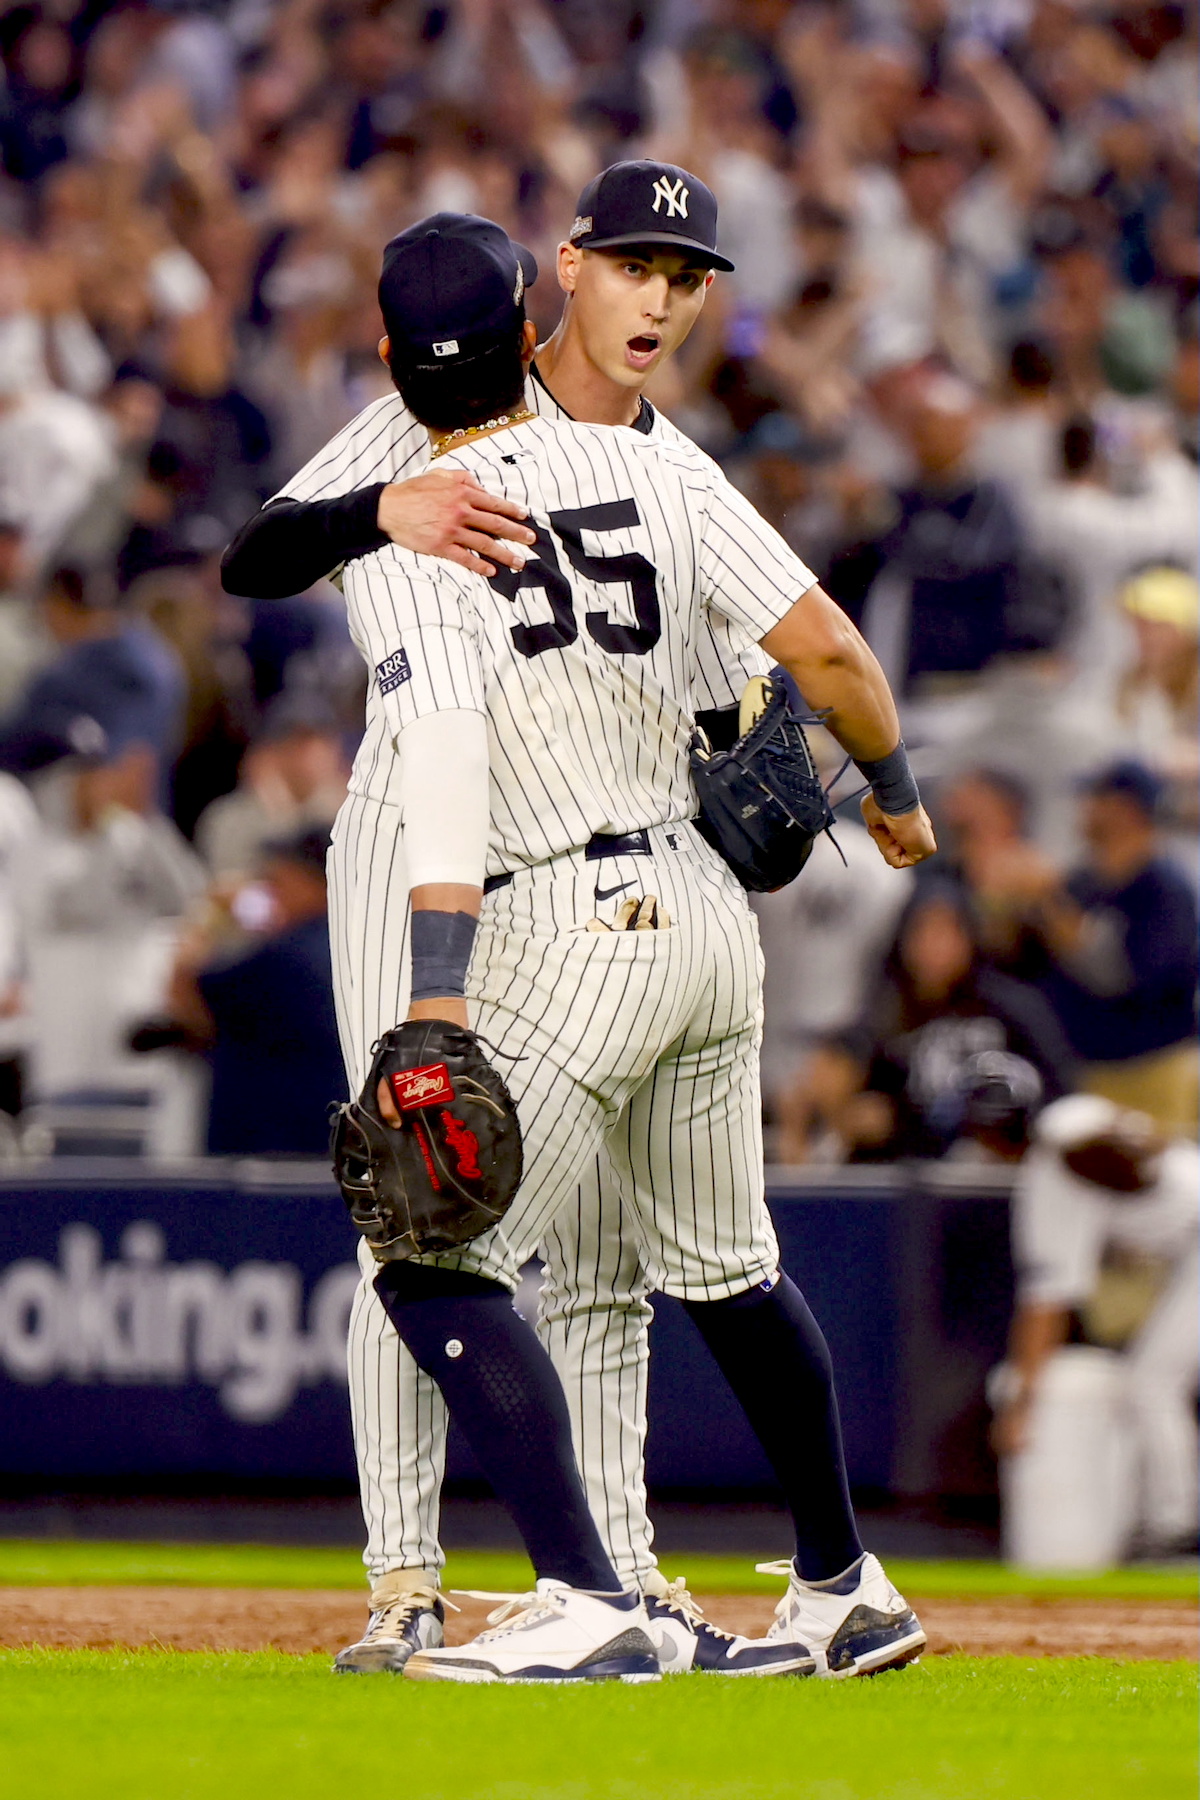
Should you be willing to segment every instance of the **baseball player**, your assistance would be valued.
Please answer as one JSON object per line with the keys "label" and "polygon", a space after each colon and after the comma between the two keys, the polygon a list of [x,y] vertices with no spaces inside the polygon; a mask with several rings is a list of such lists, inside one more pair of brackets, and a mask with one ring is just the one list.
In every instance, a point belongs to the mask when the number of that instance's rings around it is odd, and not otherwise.
{"label": "baseball player", "polygon": [[1013,1191],[1013,1243],[1018,1292],[1007,1367],[998,1388],[997,1448],[1016,1463],[1027,1461],[1021,1486],[1035,1505],[1053,1490],[1053,1446],[1047,1443],[1041,1396],[1071,1352],[1068,1343],[1084,1343],[1110,1351],[1126,1379],[1123,1430],[1130,1440],[1138,1473],[1138,1521],[1146,1550],[1163,1555],[1195,1550],[1198,1511],[1196,1397],[1200,1366],[1197,1343],[1197,1217],[1200,1200],[1200,1155],[1193,1140],[1165,1138],[1150,1117],[1082,1093],[1059,1100],[1042,1111]]}
{"label": "baseball player", "polygon": [[[385,836],[403,831],[412,887],[413,1016],[467,1023],[463,984],[470,961],[472,1015],[516,1093],[526,1145],[526,1174],[510,1217],[462,1251],[385,1265],[374,1284],[413,1357],[476,1429],[496,1352],[481,1312],[504,1293],[599,1149],[609,1146],[652,1283],[681,1297],[748,1413],[792,1505],[798,1547],[776,1623],[761,1653],[838,1676],[909,1660],[925,1640],[914,1616],[858,1540],[845,1486],[827,1350],[800,1294],[781,1272],[763,1194],[756,1058],[762,988],[756,938],[744,891],[688,822],[696,806],[687,761],[696,642],[704,610],[765,641],[858,762],[875,793],[863,806],[882,853],[897,867],[923,860],[934,848],[883,678],[861,639],[790,551],[693,448],[650,443],[633,432],[542,422],[522,403],[521,287],[530,270],[495,226],[441,214],[389,245],[380,289],[393,379],[442,454],[524,499],[534,524],[537,558],[492,584],[392,547],[349,565],[345,581],[353,631],[375,672],[365,737],[331,855],[343,911],[374,881]],[[407,1672],[434,1679],[573,1678],[610,1644],[587,1646],[588,1633],[612,1628],[574,1583],[539,1579],[538,1595],[475,1651],[417,1650]],[[511,1440],[507,1462],[492,1431],[487,1468],[536,1553],[528,1464]],[[478,789],[491,766],[487,893],[472,961],[484,845],[473,841]],[[763,1394],[762,1368],[777,1374],[780,1395]]]}
{"label": "baseball player", "polygon": [[[588,1499],[619,1573],[653,1595],[654,1631],[675,1669],[704,1668],[711,1656],[727,1667],[728,1639],[704,1621],[681,1580],[668,1585],[655,1564],[643,1474],[649,1307],[646,1271],[601,1147],[570,1206],[562,1209],[541,1247],[545,1270],[537,1327],[564,1379]],[[525,401],[542,416],[631,425],[651,441],[688,442],[640,394],[648,375],[679,346],[699,314],[713,269],[731,266],[715,251],[716,203],[706,186],[686,171],[660,163],[626,163],[607,170],[585,188],[557,269],[567,300],[562,323],[531,366]],[[223,561],[224,584],[232,591],[266,597],[298,591],[350,558],[381,547],[391,535],[408,549],[440,554],[480,573],[522,565],[529,532],[520,502],[487,494],[469,471],[431,462],[429,436],[397,393],[366,408],[240,533]],[[350,1329],[349,1378],[372,1593],[368,1634],[337,1659],[344,1672],[398,1671],[431,1622],[442,1556],[437,1533],[437,1502],[445,1448],[445,1411],[436,1386],[416,1369],[374,1295],[369,1257]],[[348,1071],[355,1086],[362,1080],[364,1049],[404,1014],[408,998],[402,846],[394,843],[374,879],[374,903],[360,895],[356,917],[341,921],[333,890],[335,971]],[[759,647],[710,616],[697,638],[694,698],[699,717],[718,749],[737,735],[738,697],[748,679],[771,668]],[[665,280],[652,275],[653,249],[678,252]],[[739,1666],[747,1673],[773,1666],[748,1652]]]}

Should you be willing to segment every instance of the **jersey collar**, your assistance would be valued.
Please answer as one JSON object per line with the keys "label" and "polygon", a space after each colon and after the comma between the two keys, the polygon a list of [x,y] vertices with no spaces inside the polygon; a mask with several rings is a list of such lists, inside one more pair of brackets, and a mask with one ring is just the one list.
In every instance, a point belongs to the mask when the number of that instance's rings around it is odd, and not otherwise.
{"label": "jersey collar", "polygon": [[[631,428],[645,435],[649,435],[653,428],[655,413],[652,405],[643,394],[640,398],[640,408],[639,413]],[[549,389],[540,373],[536,361],[530,363],[530,373],[535,384],[547,394],[562,415],[572,422],[578,422],[557,399]]]}

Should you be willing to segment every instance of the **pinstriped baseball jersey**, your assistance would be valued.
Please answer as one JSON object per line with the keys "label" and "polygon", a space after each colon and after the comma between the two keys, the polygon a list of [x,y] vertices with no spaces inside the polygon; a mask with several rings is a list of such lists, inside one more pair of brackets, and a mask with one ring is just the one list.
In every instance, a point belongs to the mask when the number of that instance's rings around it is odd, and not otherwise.
{"label": "pinstriped baseball jersey", "polygon": [[767,634],[816,578],[694,446],[651,441],[633,430],[537,420],[458,447],[443,463],[468,469],[485,488],[525,503],[538,541],[521,575],[501,570],[490,582],[448,563],[391,546],[349,564],[343,576],[352,632],[372,671],[365,734],[351,780],[351,793],[388,804],[399,800],[394,742],[405,724],[430,711],[454,708],[485,712],[489,727],[492,826],[488,874],[544,861],[586,844],[595,833],[620,834],[687,819],[697,810],[686,756],[693,718],[696,648],[708,613],[757,639]]}
{"label": "pinstriped baseball jersey", "polygon": [[[396,393],[372,403],[345,426],[275,497],[306,501],[327,498],[382,481],[399,482],[426,471],[432,452],[428,433]],[[747,679],[768,673],[770,662],[756,642],[717,616],[706,615],[696,642],[695,705],[699,710],[735,706]],[[641,415],[634,428],[649,441],[684,446],[699,459],[703,454],[666,418],[643,399]],[[553,421],[574,422],[534,372],[525,386],[528,408]],[[703,457],[715,480],[727,485],[717,465]]]}
{"label": "pinstriped baseball jersey", "polygon": [[[607,1149],[591,1158],[587,1176],[542,1240],[547,1280],[539,1329],[564,1379],[577,1451],[592,1507],[623,1580],[637,1583],[655,1566],[643,1471],[649,1274],[637,1219],[627,1207]],[[441,1393],[402,1346],[371,1285],[374,1268],[368,1253],[349,1334],[348,1369],[356,1452],[367,1540],[363,1558],[373,1578],[395,1567],[439,1568],[438,1517],[447,1414]],[[408,908],[402,843],[394,810],[355,795],[337,830],[330,865],[331,932],[339,1023],[351,1090],[361,1085],[369,1043],[404,1014],[408,1003]],[[328,497],[360,485],[419,474],[429,463],[429,435],[395,395],[360,413],[283,491],[299,499]],[[698,644],[693,695],[697,708],[734,705],[747,678],[767,671],[770,659],[744,635],[736,652],[726,622],[704,610]],[[706,1150],[716,1172],[749,1162],[750,1187],[761,1196],[761,1171],[756,1171],[757,1090],[741,1109],[745,1123],[727,1117],[728,1144]],[[651,441],[688,444],[669,422],[644,403],[640,427]],[[539,381],[526,387],[529,406],[550,419],[567,417]],[[619,868],[610,879],[619,884],[641,864]],[[753,1052],[742,1076],[753,1084]]]}

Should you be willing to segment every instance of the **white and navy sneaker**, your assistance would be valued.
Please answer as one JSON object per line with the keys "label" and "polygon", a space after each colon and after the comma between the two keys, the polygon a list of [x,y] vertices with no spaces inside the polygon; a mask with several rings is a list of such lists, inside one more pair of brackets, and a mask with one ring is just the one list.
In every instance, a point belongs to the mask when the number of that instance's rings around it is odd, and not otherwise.
{"label": "white and navy sneaker", "polygon": [[838,1578],[815,1585],[801,1581],[791,1560],[756,1565],[759,1572],[788,1575],[788,1591],[775,1609],[776,1617],[767,1634],[767,1643],[802,1643],[815,1657],[819,1676],[835,1679],[872,1674],[914,1662],[926,1644],[926,1635],[911,1608],[888,1579],[875,1555],[865,1554]]}
{"label": "white and navy sneaker", "polygon": [[373,1586],[370,1597],[371,1611],[367,1630],[362,1639],[339,1652],[332,1666],[338,1674],[401,1673],[414,1652],[443,1644],[444,1602],[435,1587],[426,1582],[418,1582],[414,1571],[390,1571]]}
{"label": "white and navy sneaker", "polygon": [[722,1630],[706,1619],[681,1576],[669,1584],[657,1570],[647,1580],[645,1595],[650,1634],[657,1649],[659,1663],[664,1673],[701,1672],[737,1676],[813,1675],[816,1668],[815,1659],[799,1642],[774,1643],[751,1639]]}
{"label": "white and navy sneaker", "polygon": [[660,1680],[660,1670],[641,1594],[636,1591],[610,1594],[573,1589],[557,1579],[541,1579],[532,1593],[508,1596],[478,1592],[473,1597],[503,1600],[504,1604],[488,1615],[489,1628],[464,1647],[420,1650],[409,1659],[404,1673],[416,1680],[471,1682],[554,1683],[618,1680],[629,1684]]}

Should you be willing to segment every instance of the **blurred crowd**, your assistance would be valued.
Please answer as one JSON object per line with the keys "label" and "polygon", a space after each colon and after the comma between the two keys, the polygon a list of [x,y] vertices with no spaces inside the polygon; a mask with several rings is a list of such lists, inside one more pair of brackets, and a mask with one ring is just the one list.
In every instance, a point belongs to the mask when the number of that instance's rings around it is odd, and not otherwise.
{"label": "blurred crowd", "polygon": [[[40,0],[0,15],[0,1113],[25,1149],[136,1135],[158,1152],[322,1153],[325,1102],[342,1087],[329,990],[322,850],[362,721],[363,678],[333,585],[278,601],[242,601],[221,591],[218,555],[245,518],[385,385],[374,288],[381,245],[413,219],[445,207],[499,220],[550,268],[583,184],[607,162],[648,153],[692,168],[715,189],[734,275],[719,277],[692,338],[653,379],[649,397],[720,462],[864,629],[901,699],[904,732],[945,845],[926,876],[887,871],[848,808],[795,886],[758,904],[770,980],[763,1076],[772,1153],[785,1163],[1014,1154],[1012,1120],[1080,1087],[1152,1113],[1169,1132],[1195,1132],[1195,845],[1197,826],[1198,103],[1195,0],[155,0]],[[544,274],[528,301],[543,336],[555,325],[560,295]]]}

